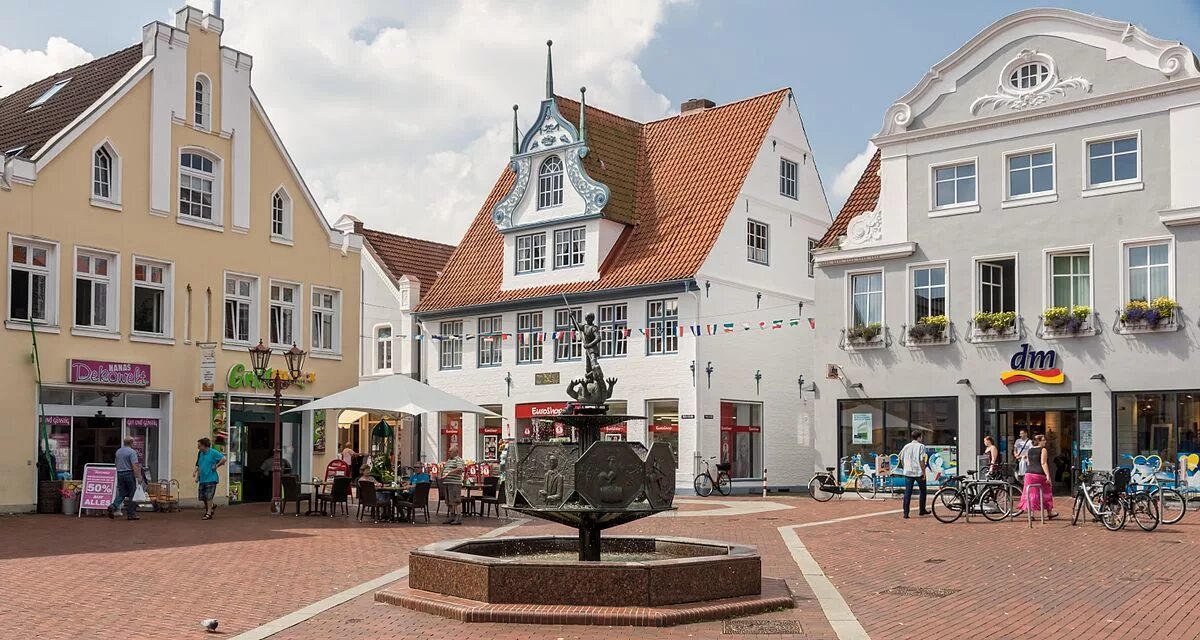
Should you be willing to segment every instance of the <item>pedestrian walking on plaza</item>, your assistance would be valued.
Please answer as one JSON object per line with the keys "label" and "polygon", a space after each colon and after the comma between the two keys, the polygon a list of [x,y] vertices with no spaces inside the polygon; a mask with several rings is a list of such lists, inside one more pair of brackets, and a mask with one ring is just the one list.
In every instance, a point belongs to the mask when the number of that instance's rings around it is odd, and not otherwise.
{"label": "pedestrian walking on plaza", "polygon": [[115,465],[117,472],[117,494],[115,499],[108,509],[109,518],[114,518],[116,513],[124,503],[127,520],[136,520],[140,519],[136,514],[136,505],[133,498],[139,484],[143,483],[143,472],[136,452],[132,447],[134,440],[131,436],[123,440],[123,446],[116,451],[115,458]]}
{"label": "pedestrian walking on plaza", "polygon": [[441,487],[446,493],[445,500],[447,505],[449,518],[444,524],[455,525],[462,524],[459,508],[465,465],[463,460],[459,455],[459,449],[457,445],[451,445],[448,450],[448,459],[444,462]]}
{"label": "pedestrian walking on plaza", "polygon": [[987,467],[984,471],[986,479],[999,479],[999,470],[1000,454],[993,438],[989,435],[985,435],[983,440],[985,445],[985,455],[987,459]]}
{"label": "pedestrian walking on plaza", "polygon": [[211,520],[215,511],[214,497],[219,478],[216,470],[225,464],[225,455],[213,448],[209,437],[203,437],[198,440],[198,452],[194,474],[194,479],[198,484],[198,495],[204,506],[205,513],[202,519]]}
{"label": "pedestrian walking on plaza", "polygon": [[1049,455],[1046,449],[1044,435],[1038,434],[1033,438],[1032,445],[1027,454],[1028,464],[1024,478],[1022,495],[1019,507],[1021,511],[1043,509],[1049,518],[1053,519],[1059,515],[1053,510],[1053,490],[1049,478]]}
{"label": "pedestrian walking on plaza", "polygon": [[923,436],[920,430],[913,429],[911,433],[912,440],[901,449],[899,456],[899,461],[905,481],[905,488],[903,500],[903,517],[907,520],[910,516],[910,507],[914,486],[919,487],[919,515],[924,516],[930,513],[927,509],[927,488],[925,470],[925,461],[927,457],[926,448],[922,441]]}
{"label": "pedestrian walking on plaza", "polygon": [[1014,458],[1017,462],[1017,466],[1016,477],[1019,482],[1023,482],[1023,477],[1027,471],[1029,450],[1032,446],[1032,442],[1028,437],[1028,432],[1024,429],[1019,429],[1019,436],[1015,442],[1013,450]]}

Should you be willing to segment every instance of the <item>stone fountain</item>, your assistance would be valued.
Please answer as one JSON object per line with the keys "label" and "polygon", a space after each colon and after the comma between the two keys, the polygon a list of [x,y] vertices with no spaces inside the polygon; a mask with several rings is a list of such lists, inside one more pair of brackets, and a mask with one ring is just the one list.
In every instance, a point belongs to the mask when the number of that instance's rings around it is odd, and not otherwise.
{"label": "stone fountain", "polygon": [[[603,427],[645,418],[609,414],[606,405],[618,380],[604,376],[599,359],[600,333],[590,313],[579,327],[585,359],[585,375],[569,382],[566,392],[573,400],[555,420],[572,436],[555,442],[519,441],[508,446],[502,471],[508,509],[577,529],[577,536],[548,535],[449,540],[419,548],[410,554],[408,586],[376,593],[376,600],[469,622],[480,621],[525,623],[614,624],[659,626],[742,615],[794,606],[785,582],[761,578],[761,558],[753,547],[705,540],[658,536],[601,536],[602,530],[673,509],[676,457],[665,443],[612,442],[600,439]],[[567,606],[548,619],[542,605]]]}

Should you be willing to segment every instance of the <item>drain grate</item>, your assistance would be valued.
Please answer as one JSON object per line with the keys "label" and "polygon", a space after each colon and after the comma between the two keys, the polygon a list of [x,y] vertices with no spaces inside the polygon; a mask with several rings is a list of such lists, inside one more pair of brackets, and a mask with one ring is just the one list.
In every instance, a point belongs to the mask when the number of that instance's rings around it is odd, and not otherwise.
{"label": "drain grate", "polygon": [[930,558],[923,562],[933,564],[946,562],[946,560],[945,559],[937,558]]}
{"label": "drain grate", "polygon": [[799,622],[791,620],[726,620],[723,627],[722,634],[727,635],[737,634],[756,635],[775,635],[804,634]]}
{"label": "drain grate", "polygon": [[919,597],[936,598],[942,598],[956,593],[961,590],[955,589],[945,589],[905,586],[901,585],[892,588],[880,593],[896,595],[903,595]]}

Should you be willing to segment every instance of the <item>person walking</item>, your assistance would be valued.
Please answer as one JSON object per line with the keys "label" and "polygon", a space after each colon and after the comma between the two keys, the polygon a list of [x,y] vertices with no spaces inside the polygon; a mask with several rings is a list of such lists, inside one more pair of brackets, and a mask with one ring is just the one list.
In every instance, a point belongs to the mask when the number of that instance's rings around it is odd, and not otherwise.
{"label": "person walking", "polygon": [[211,520],[215,511],[214,497],[219,479],[217,469],[224,465],[226,460],[224,455],[212,447],[209,437],[203,437],[198,440],[198,452],[194,474],[194,479],[198,484],[198,496],[205,508],[203,520]]}
{"label": "person walking", "polygon": [[1019,430],[1019,436],[1014,444],[1013,450],[1014,458],[1017,462],[1016,478],[1019,483],[1023,482],[1023,476],[1025,475],[1028,463],[1028,452],[1032,446],[1032,442],[1028,437],[1028,431],[1023,428]]}
{"label": "person walking", "polygon": [[[1051,520],[1059,515],[1053,511],[1053,490],[1049,478],[1049,455],[1045,445],[1045,435],[1037,434],[1034,438],[1027,454],[1028,464],[1023,482],[1023,489],[1018,514],[1028,510],[1042,509]],[[1037,499],[1032,499],[1031,493],[1038,493]]]}
{"label": "person walking", "polygon": [[925,472],[926,448],[922,441],[923,436],[920,430],[913,429],[911,433],[912,440],[901,449],[899,456],[899,461],[905,481],[905,488],[903,500],[903,517],[907,520],[910,516],[910,507],[914,486],[919,487],[919,515],[924,516],[930,513],[927,509],[927,488]]}
{"label": "person walking", "polygon": [[465,466],[463,459],[459,455],[459,449],[457,445],[451,445],[448,450],[448,458],[444,463],[443,467],[441,487],[446,493],[445,500],[447,505],[449,519],[443,524],[454,525],[462,525],[459,509]]}
{"label": "person walking", "polygon": [[107,509],[109,518],[115,518],[115,513],[125,504],[126,520],[137,520],[141,519],[136,515],[136,505],[133,499],[139,484],[143,483],[143,472],[136,452],[132,447],[135,440],[131,437],[126,437],[123,441],[123,446],[116,451],[115,458],[115,465],[117,472],[117,496]]}
{"label": "person walking", "polygon": [[999,468],[1000,456],[999,451],[991,435],[985,435],[983,440],[985,445],[985,456],[987,460],[987,468],[983,470],[985,479],[1000,479],[999,476],[1000,466]]}

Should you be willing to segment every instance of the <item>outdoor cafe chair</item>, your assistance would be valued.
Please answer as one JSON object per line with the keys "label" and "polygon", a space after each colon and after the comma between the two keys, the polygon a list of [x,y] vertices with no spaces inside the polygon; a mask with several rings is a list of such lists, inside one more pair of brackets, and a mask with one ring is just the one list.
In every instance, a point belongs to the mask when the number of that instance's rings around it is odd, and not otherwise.
{"label": "outdoor cafe chair", "polygon": [[346,516],[349,517],[349,497],[351,482],[351,478],[347,477],[334,477],[332,488],[329,493],[318,494],[317,499],[319,509],[325,504],[329,504],[331,517],[337,514],[337,505],[342,505]]}
{"label": "outdoor cafe chair", "polygon": [[419,509],[423,510],[426,524],[430,521],[430,515],[428,509],[429,495],[431,484],[426,482],[421,482],[414,486],[412,496],[410,500],[398,500],[396,504],[398,508],[406,510],[408,514],[409,521],[415,523],[415,511]]}
{"label": "outdoor cafe chair", "polygon": [[495,515],[499,515],[501,500],[499,493],[499,477],[495,476],[489,476],[484,479],[481,496],[478,498],[479,508],[484,517],[494,509]]}
{"label": "outdoor cafe chair", "polygon": [[284,475],[281,477],[282,493],[284,504],[294,501],[296,506],[295,516],[301,515],[300,508],[300,502],[305,501],[308,505],[308,512],[312,512],[312,494],[307,492],[302,492],[300,486],[299,478],[295,475]]}
{"label": "outdoor cafe chair", "polygon": [[381,519],[390,519],[391,515],[391,505],[389,501],[380,499],[380,495],[376,490],[374,482],[362,479],[358,484],[358,503],[357,520],[361,521],[364,511],[368,511],[376,523]]}

